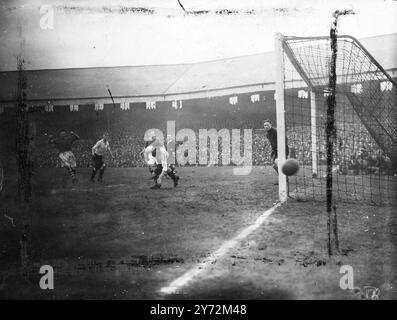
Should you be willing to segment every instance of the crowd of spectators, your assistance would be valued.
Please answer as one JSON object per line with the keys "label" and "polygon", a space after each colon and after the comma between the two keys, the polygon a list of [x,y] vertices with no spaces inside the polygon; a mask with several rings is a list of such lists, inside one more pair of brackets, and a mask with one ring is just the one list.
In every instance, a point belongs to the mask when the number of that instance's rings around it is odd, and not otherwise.
{"label": "crowd of spectators", "polygon": [[[359,174],[380,173],[392,175],[397,173],[395,167],[393,167],[391,160],[377,145],[374,140],[363,126],[358,124],[352,125],[349,124],[342,127],[336,128],[336,140],[334,146],[334,154],[333,152],[334,166],[340,174],[346,174],[350,172],[354,174]],[[295,156],[301,164],[311,165],[312,161],[311,131],[311,127],[300,127],[298,128],[290,128],[288,132],[289,146],[296,151]],[[318,165],[326,165],[327,161],[326,143],[325,130],[317,130],[317,145],[316,152],[318,156]]]}
{"label": "crowd of spectators", "polygon": [[[369,137],[362,133],[358,139],[343,137],[339,137],[338,142],[334,154],[334,162],[341,174],[347,174],[349,170],[356,174],[380,172],[393,174],[391,162],[389,158],[378,148],[373,143]],[[146,146],[142,136],[132,136],[128,135],[120,136],[111,136],[111,146],[114,158],[107,157],[106,161],[109,167],[141,167],[145,165],[141,151]],[[311,165],[312,161],[312,157],[310,128],[307,130],[289,131],[287,135],[290,152],[290,157],[294,157],[303,165]],[[269,143],[263,132],[257,133],[254,130],[252,138],[252,163],[256,166],[263,166],[272,164],[270,156],[271,151]],[[77,159],[77,163],[79,167],[90,167],[92,163],[91,149],[97,140],[94,139],[81,139],[74,144],[73,149]],[[44,145],[36,150],[35,160],[39,167],[56,167],[60,165],[57,152],[49,145]],[[318,144],[317,152],[319,165],[326,165],[326,159],[325,140],[321,140],[321,144]],[[222,165],[222,143],[218,140],[218,163],[212,163],[215,165]],[[244,147],[242,138],[241,149],[241,154],[243,154]],[[199,153],[197,148],[197,160]]]}
{"label": "crowd of spectators", "polygon": [[[67,112],[63,113],[61,118],[51,113],[51,122],[46,118],[46,114],[42,115],[37,119],[38,137],[43,137],[43,133],[56,135],[61,130],[73,130],[82,137],[73,146],[73,151],[76,156],[78,167],[90,167],[92,163],[91,147],[101,138],[103,132],[108,131],[110,135],[110,143],[114,158],[107,157],[106,162],[109,167],[140,167],[145,165],[141,152],[145,146],[144,133],[151,128],[158,128],[166,134],[167,121],[175,120],[176,132],[186,127],[195,131],[198,144],[198,130],[202,128],[219,130],[223,128],[232,129],[242,129],[253,128],[252,133],[252,164],[258,166],[271,165],[270,151],[270,145],[262,128],[263,113],[259,108],[246,111],[228,105],[223,108],[190,109],[171,113],[161,110],[146,110],[128,113],[118,112],[116,116],[109,117]],[[363,126],[357,123],[344,123],[337,128],[337,139],[334,150],[334,164],[342,174],[349,172],[360,173],[382,172],[394,174],[390,159],[383,153]],[[287,128],[287,137],[290,150],[290,157],[295,157],[301,164],[310,166],[312,162],[311,126],[289,124]],[[34,162],[37,167],[58,167],[60,163],[57,152],[44,138],[38,138],[34,154]],[[319,165],[326,165],[325,132],[324,126],[317,128],[317,148],[316,152]],[[219,161],[213,165],[222,165],[221,153],[222,143],[218,141]],[[241,156],[244,149],[244,139],[241,138]]]}

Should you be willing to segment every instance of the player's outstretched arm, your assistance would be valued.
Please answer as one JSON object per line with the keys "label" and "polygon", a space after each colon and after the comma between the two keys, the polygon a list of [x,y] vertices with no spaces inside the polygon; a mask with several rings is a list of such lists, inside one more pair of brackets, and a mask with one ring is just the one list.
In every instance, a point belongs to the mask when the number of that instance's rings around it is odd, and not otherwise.
{"label": "player's outstretched arm", "polygon": [[99,144],[99,140],[92,148],[92,155],[94,156]]}
{"label": "player's outstretched arm", "polygon": [[152,146],[148,146],[147,149],[146,147],[143,153],[146,164],[147,163],[149,162],[149,154],[151,154],[152,153],[154,148]]}
{"label": "player's outstretched arm", "polygon": [[111,150],[110,146],[108,146],[108,150],[111,157],[114,158],[114,156]]}

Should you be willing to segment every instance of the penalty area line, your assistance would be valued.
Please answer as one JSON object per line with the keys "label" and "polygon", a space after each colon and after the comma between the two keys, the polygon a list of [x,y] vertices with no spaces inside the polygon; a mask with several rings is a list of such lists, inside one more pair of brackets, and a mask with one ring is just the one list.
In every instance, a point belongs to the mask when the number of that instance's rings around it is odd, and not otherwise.
{"label": "penalty area line", "polygon": [[90,187],[84,187],[86,188],[80,187],[76,187],[69,189],[70,191],[79,192],[89,192],[99,190],[106,188],[110,188],[121,187],[128,186],[125,184],[107,185],[102,185],[98,184],[94,185],[94,184]]}
{"label": "penalty area line", "polygon": [[125,184],[118,184],[114,185],[106,185],[103,187],[108,188],[117,187],[124,186],[128,186]]}
{"label": "penalty area line", "polygon": [[277,208],[281,206],[281,203],[277,203],[272,207],[259,216],[254,223],[242,230],[237,236],[232,239],[227,241],[217,250],[213,253],[206,259],[198,264],[194,267],[173,281],[167,286],[160,289],[159,292],[163,294],[169,294],[178,293],[182,287],[186,286],[190,282],[201,273],[203,272],[218,259],[226,254],[231,248],[235,247],[238,243],[244,239],[261,226],[266,220]]}

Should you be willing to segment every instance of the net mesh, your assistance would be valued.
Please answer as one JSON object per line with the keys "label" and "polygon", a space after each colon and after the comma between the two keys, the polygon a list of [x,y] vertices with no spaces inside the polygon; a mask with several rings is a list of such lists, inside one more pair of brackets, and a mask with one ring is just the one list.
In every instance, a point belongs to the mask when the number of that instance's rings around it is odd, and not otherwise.
{"label": "net mesh", "polygon": [[[397,119],[396,114],[397,93],[396,83],[355,39],[347,36],[340,36],[338,40],[338,48],[336,66],[336,102],[335,117],[336,137],[334,141],[333,188],[335,200],[344,201],[362,201],[380,204],[396,204]],[[298,158],[301,166],[297,175],[289,179],[290,195],[299,199],[325,200],[326,190],[326,137],[325,132],[328,88],[329,64],[331,56],[330,38],[301,38],[285,37],[283,43],[285,68],[284,72],[286,133],[291,151],[289,156]]]}

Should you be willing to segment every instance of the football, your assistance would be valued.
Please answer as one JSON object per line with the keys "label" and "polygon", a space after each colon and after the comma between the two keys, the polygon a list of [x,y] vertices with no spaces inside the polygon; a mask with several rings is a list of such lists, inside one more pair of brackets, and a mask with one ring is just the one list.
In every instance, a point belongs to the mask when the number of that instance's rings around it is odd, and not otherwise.
{"label": "football", "polygon": [[292,158],[288,159],[283,163],[283,164],[281,169],[284,175],[285,174],[287,176],[291,176],[296,174],[298,172],[299,168],[299,164],[297,160]]}

